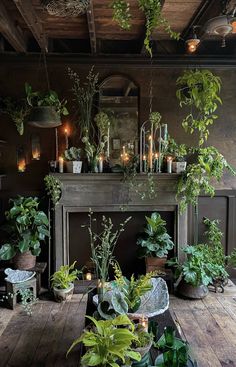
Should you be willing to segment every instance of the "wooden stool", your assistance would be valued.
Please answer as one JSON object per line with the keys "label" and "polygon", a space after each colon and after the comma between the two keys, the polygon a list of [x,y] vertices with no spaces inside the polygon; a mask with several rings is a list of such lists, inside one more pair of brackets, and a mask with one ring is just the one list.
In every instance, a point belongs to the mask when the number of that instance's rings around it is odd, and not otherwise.
{"label": "wooden stool", "polygon": [[28,271],[32,271],[36,272],[36,279],[37,291],[37,295],[39,295],[41,290],[41,276],[44,272],[47,266],[47,263],[45,262],[37,262],[34,268],[28,269]]}
{"label": "wooden stool", "polygon": [[13,310],[16,305],[17,301],[17,291],[23,289],[32,289],[33,293],[36,299],[37,294],[36,289],[36,278],[34,277],[29,280],[21,283],[11,283],[7,281],[6,282],[7,300],[10,307]]}

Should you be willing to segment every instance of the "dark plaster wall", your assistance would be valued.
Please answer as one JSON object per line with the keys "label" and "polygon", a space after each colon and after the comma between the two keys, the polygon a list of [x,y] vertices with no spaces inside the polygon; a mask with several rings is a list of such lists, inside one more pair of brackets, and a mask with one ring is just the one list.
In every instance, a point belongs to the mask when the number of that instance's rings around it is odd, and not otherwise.
{"label": "dark plaster wall", "polygon": [[[24,194],[40,193],[42,189],[42,180],[48,169],[47,161],[54,158],[54,134],[53,130],[36,130],[40,134],[42,159],[37,162],[30,160],[30,136],[36,129],[26,125],[24,137],[20,137],[17,133],[14,125],[7,116],[1,114],[1,124],[0,139],[4,139],[8,142],[2,149],[0,167],[7,175],[3,183],[3,190],[0,196],[5,199],[19,193]],[[208,143],[215,145],[231,164],[236,167],[236,108],[235,104],[236,96],[236,69],[217,68],[211,70],[222,78],[222,90],[221,95],[223,103],[218,110],[219,118],[210,129],[210,135]],[[175,96],[176,90],[175,81],[184,69],[171,67],[167,68],[154,68],[152,72],[153,82],[153,110],[161,113],[163,117],[163,123],[168,123],[169,132],[179,143],[183,142],[190,145],[194,144],[195,138],[186,134],[181,127],[181,121],[186,112],[179,107]],[[24,84],[26,80],[38,89],[46,88],[46,82],[45,73],[38,61],[32,62],[28,59],[24,62],[17,62],[17,57],[14,62],[5,62],[0,60],[0,96],[19,96],[24,94]],[[140,98],[139,103],[140,107],[139,122],[147,120],[149,110],[149,84],[151,72],[149,67],[137,67],[130,65],[113,65],[109,66],[100,64],[95,67],[101,81],[109,75],[121,73],[133,79],[140,89]],[[68,66],[77,71],[83,80],[86,76],[91,65],[80,64],[80,60],[72,63],[64,62],[48,62],[48,69],[51,87],[56,90],[60,96],[68,99],[69,105],[73,106],[73,96],[71,92],[71,82],[67,74]],[[222,208],[217,211],[218,205],[217,199],[207,199],[201,198],[200,216],[204,215],[204,205],[212,207],[208,215],[213,218],[219,215],[225,235],[230,242],[226,247],[234,248],[234,234],[227,234],[227,225],[229,218],[228,199],[222,199],[220,204]],[[28,153],[28,163],[27,172],[23,174],[16,173],[16,149],[16,148],[23,145]],[[224,190],[236,189],[236,178],[226,175],[219,187]],[[71,108],[72,113],[66,121],[72,121],[75,115],[75,109]],[[59,128],[60,143],[63,147],[63,131]],[[234,200],[231,206],[231,219],[235,213]],[[193,224],[190,220],[190,232]],[[190,242],[192,237],[190,233]]]}

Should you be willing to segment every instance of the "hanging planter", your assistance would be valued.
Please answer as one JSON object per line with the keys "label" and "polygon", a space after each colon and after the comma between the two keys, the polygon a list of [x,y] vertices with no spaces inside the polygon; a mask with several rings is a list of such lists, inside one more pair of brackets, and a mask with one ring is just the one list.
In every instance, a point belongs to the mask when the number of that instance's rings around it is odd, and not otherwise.
{"label": "hanging planter", "polygon": [[28,103],[31,108],[31,112],[28,120],[28,124],[35,127],[44,128],[50,128],[57,127],[61,125],[61,115],[68,115],[69,113],[66,107],[67,102],[66,100],[60,101],[58,96],[56,92],[51,90],[45,93],[41,92],[33,92],[32,87],[27,83],[25,83],[26,98]]}

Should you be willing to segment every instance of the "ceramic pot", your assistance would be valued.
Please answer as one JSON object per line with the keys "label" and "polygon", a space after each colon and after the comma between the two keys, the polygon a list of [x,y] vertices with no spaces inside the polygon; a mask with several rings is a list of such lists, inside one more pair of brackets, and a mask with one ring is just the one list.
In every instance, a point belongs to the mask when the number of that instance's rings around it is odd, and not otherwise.
{"label": "ceramic pot", "polygon": [[28,124],[35,127],[44,128],[51,128],[60,126],[62,124],[60,116],[57,112],[53,106],[39,106],[41,107],[36,107],[32,108],[28,121]]}
{"label": "ceramic pot", "polygon": [[68,173],[72,173],[77,174],[81,173],[82,165],[82,161],[67,161],[66,164],[66,170]]}
{"label": "ceramic pot", "polygon": [[183,279],[182,278],[177,287],[177,293],[182,296],[187,298],[194,299],[201,299],[207,296],[209,292],[207,286],[203,285],[198,286],[194,287],[194,286],[184,281],[186,280]]}
{"label": "ceramic pot", "polygon": [[185,171],[186,170],[187,162],[173,162],[172,165],[172,169],[174,173],[180,173]]}
{"label": "ceramic pot", "polygon": [[161,257],[163,258],[155,257],[147,257],[145,258],[146,266],[146,271],[147,273],[153,271],[159,270],[163,271],[165,270],[165,266],[167,259],[167,257]]}
{"label": "ceramic pot", "polygon": [[18,252],[14,257],[13,260],[14,268],[20,270],[26,270],[34,268],[36,263],[36,256],[32,255],[31,251],[29,251],[22,253]]}
{"label": "ceramic pot", "polygon": [[53,288],[54,295],[56,302],[60,302],[67,301],[71,299],[74,291],[74,284],[72,283],[70,283],[70,287],[66,289],[61,289],[54,287]]}

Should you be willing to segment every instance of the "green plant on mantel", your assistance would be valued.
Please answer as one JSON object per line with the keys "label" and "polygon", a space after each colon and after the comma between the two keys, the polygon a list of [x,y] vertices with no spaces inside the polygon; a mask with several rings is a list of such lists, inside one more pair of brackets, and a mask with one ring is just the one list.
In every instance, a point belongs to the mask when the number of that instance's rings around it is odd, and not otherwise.
{"label": "green plant on mantel", "polygon": [[63,156],[64,159],[68,161],[79,161],[81,156],[81,149],[76,147],[70,147],[70,148],[65,150]]}
{"label": "green plant on mantel", "polygon": [[193,152],[197,153],[197,162],[188,165],[186,171],[182,175],[179,180],[177,190],[177,199],[180,200],[180,210],[182,214],[186,209],[188,204],[195,206],[197,206],[198,198],[201,193],[204,193],[213,197],[215,193],[215,189],[212,180],[215,179],[219,182],[222,177],[225,169],[227,169],[231,174],[236,175],[235,171],[227,162],[223,155],[213,146],[211,146],[204,148],[197,148],[193,149]]}
{"label": "green plant on mantel", "polygon": [[44,178],[46,192],[47,194],[50,198],[52,202],[54,207],[57,205],[60,199],[61,195],[62,187],[62,183],[59,179],[52,175],[46,175]]}
{"label": "green plant on mantel", "polygon": [[[146,19],[146,32],[144,42],[145,47],[148,53],[152,56],[152,49],[150,44],[150,40],[153,32],[157,27],[162,27],[169,36],[174,39],[179,39],[179,33],[173,32],[167,20],[162,13],[162,7],[163,1],[159,0],[136,0],[139,7],[144,14]],[[130,30],[132,17],[131,15],[129,3],[127,0],[115,0],[112,2],[113,14],[113,19],[118,23],[120,27],[126,30]]]}
{"label": "green plant on mantel", "polygon": [[222,103],[221,99],[219,95],[221,88],[221,79],[208,70],[197,70],[187,70],[177,79],[176,83],[179,88],[176,93],[176,95],[179,101],[180,107],[187,106],[190,108],[189,114],[183,119],[182,125],[186,132],[193,133],[198,130],[199,136],[199,147],[208,139],[209,133],[209,126],[213,124],[218,117],[215,113],[218,105]]}
{"label": "green plant on mantel", "polygon": [[2,98],[0,104],[1,102],[0,112],[9,115],[12,120],[15,124],[19,135],[23,135],[24,131],[24,123],[26,119],[30,112],[30,108],[27,104],[27,101],[23,98],[19,100],[9,97],[5,97],[7,98]]}
{"label": "green plant on mantel", "polygon": [[168,141],[167,150],[165,154],[168,156],[172,156],[176,159],[175,160],[179,162],[184,161],[185,158],[188,153],[188,150],[185,144],[178,144],[174,139],[169,136],[168,139]]}

